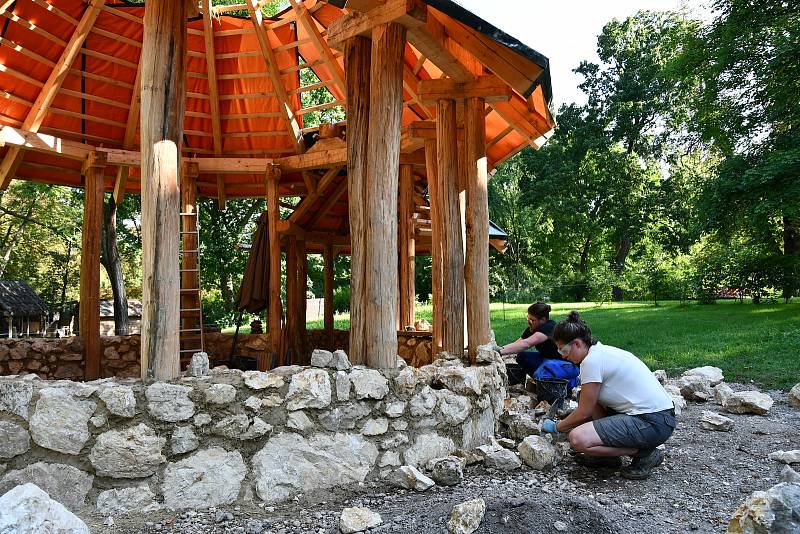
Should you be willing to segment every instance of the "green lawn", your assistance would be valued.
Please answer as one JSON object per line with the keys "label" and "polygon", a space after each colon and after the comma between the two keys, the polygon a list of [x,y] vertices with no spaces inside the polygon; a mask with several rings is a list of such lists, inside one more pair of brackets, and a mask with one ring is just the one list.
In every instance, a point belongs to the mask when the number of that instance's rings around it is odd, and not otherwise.
{"label": "green lawn", "polygon": [[[762,386],[787,389],[800,381],[800,302],[753,305],[748,302],[725,301],[712,305],[664,303],[657,307],[650,303],[635,302],[608,304],[599,307],[591,303],[569,304],[553,304],[552,318],[558,322],[572,309],[578,309],[601,342],[629,350],[644,360],[651,369],[663,368],[672,376],[694,366],[713,365],[722,369],[728,381],[746,382],[753,381]],[[512,341],[524,330],[527,305],[493,303],[491,307],[492,327],[500,344]],[[431,321],[431,306],[418,306],[416,316]],[[336,328],[348,328],[349,315],[336,315],[335,322]],[[308,328],[322,328],[322,321],[308,322]]]}

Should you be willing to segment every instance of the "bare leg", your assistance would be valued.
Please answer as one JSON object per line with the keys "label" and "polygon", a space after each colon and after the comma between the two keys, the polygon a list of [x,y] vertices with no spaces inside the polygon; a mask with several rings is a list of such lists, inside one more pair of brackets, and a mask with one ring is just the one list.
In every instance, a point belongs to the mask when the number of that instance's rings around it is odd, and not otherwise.
{"label": "bare leg", "polygon": [[612,457],[619,456],[634,456],[638,451],[638,449],[632,448],[620,448],[604,446],[591,421],[577,427],[570,432],[569,439],[572,448],[579,452],[594,456]]}

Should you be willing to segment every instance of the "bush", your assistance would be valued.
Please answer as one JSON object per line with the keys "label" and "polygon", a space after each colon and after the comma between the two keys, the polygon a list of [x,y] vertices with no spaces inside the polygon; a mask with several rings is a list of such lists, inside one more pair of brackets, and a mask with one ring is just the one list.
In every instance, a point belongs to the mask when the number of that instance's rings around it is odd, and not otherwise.
{"label": "bush", "polygon": [[344,313],[349,312],[350,306],[350,286],[342,286],[334,289],[333,302],[335,313]]}

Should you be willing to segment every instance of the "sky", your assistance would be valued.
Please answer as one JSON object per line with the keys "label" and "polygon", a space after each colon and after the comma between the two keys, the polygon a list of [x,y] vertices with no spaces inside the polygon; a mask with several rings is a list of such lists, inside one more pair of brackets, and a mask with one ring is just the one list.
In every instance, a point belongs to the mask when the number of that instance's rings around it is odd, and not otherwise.
{"label": "sky", "polygon": [[585,95],[576,87],[583,79],[571,71],[584,59],[599,62],[596,52],[596,40],[604,25],[613,18],[623,19],[641,10],[675,10],[685,6],[695,10],[702,10],[700,0],[614,0],[603,2],[595,0],[557,0],[553,1],[519,0],[454,0],[469,10],[549,58],[555,110],[563,103],[576,102],[582,104],[586,102]]}

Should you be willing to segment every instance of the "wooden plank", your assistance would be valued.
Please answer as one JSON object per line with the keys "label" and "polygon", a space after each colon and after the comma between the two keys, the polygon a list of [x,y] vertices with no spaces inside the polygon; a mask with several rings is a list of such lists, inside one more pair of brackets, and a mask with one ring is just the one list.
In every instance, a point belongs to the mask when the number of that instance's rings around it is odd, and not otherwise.
{"label": "wooden plank", "polygon": [[343,180],[327,198],[325,202],[321,207],[314,215],[307,225],[309,229],[313,228],[322,218],[326,216],[331,209],[339,202],[342,196],[347,190],[348,185],[346,180]]}
{"label": "wooden plank", "polygon": [[100,377],[100,361],[102,348],[100,342],[100,310],[99,301],[100,279],[100,251],[103,221],[104,199],[104,172],[106,164],[105,153],[91,152],[84,163],[82,171],[85,178],[85,190],[82,237],[80,283],[80,333],[84,343],[84,379],[94,380]]}
{"label": "wooden plank", "polygon": [[312,193],[303,198],[299,205],[295,209],[288,219],[294,223],[299,223],[302,218],[327,190],[328,187],[335,177],[339,174],[343,167],[333,167],[326,172],[319,181]]}
{"label": "wooden plank", "polygon": [[365,13],[354,11],[332,22],[327,31],[327,42],[330,47],[339,50],[343,50],[344,44],[350,39],[357,36],[369,37],[374,28],[390,23],[394,23],[409,27],[419,27],[425,24],[427,17],[427,6],[422,0],[387,0],[384,4]]}
{"label": "wooden plank", "polygon": [[[270,164],[266,168],[265,176],[268,220],[268,236],[270,252],[269,293],[267,324],[272,356],[277,356],[279,351],[281,331],[281,302],[280,298],[281,286],[281,259],[280,244],[277,226],[280,218],[278,188],[278,183],[280,175],[279,170]],[[263,371],[267,369],[267,363],[265,359],[259,361],[259,368]]]}
{"label": "wooden plank", "polygon": [[441,232],[441,204],[439,182],[438,183],[437,143],[436,139],[426,139],[425,146],[426,165],[430,203],[431,231],[432,290],[433,321],[432,347],[434,358],[442,346],[442,330],[443,270]]}
{"label": "wooden plank", "polygon": [[91,145],[62,139],[57,137],[40,133],[30,132],[22,129],[4,125],[0,130],[0,146],[9,146],[9,152],[15,148],[23,148],[28,150],[56,155],[75,160],[84,160],[95,149]]}
{"label": "wooden plank", "polygon": [[437,103],[437,182],[439,201],[436,206],[440,211],[442,224],[439,236],[442,244],[443,270],[443,294],[447,297],[442,299],[442,349],[453,355],[462,355],[464,346],[464,259],[459,201],[458,172],[458,149],[456,121],[456,103],[452,100],[442,100]]}
{"label": "wooden plank", "polygon": [[366,194],[366,266],[365,289],[366,314],[369,319],[365,329],[365,344],[368,366],[375,368],[392,368],[396,366],[397,350],[396,320],[397,316],[397,201],[399,176],[400,138],[403,103],[403,55],[406,39],[406,28],[400,24],[390,23],[375,27],[372,32],[372,52],[370,74],[370,102],[369,123],[379,129],[380,134],[369,135],[367,151]]}
{"label": "wooden plank", "polygon": [[412,165],[401,165],[400,169],[398,229],[399,283],[399,330],[403,330],[407,326],[413,326],[415,317],[415,249],[413,212],[414,208],[413,193],[413,186],[414,178]]}
{"label": "wooden plank", "polygon": [[[219,100],[219,94],[217,82],[216,57],[214,43],[213,22],[211,18],[212,8],[212,0],[203,0],[203,33],[205,48],[205,57],[207,69],[207,77],[209,92],[209,99],[211,112],[212,134],[214,153],[217,156],[221,155],[223,146],[222,139]],[[218,204],[221,210],[225,210],[226,202],[224,177],[217,174],[217,194]]]}
{"label": "wooden plank", "polygon": [[273,162],[281,168],[284,173],[294,172],[342,166],[347,164],[347,148],[337,148],[337,149],[314,151],[303,154],[281,158],[276,158]]}
{"label": "wooden plank", "polygon": [[471,81],[459,81],[447,78],[428,80],[421,80],[418,85],[418,98],[425,103],[435,102],[441,99],[449,99],[462,100],[479,96],[488,102],[505,102],[511,99],[512,91],[504,81],[495,76],[481,76]]}
{"label": "wooden plank", "polygon": [[323,255],[324,263],[324,327],[327,339],[328,350],[335,350],[334,341],[334,277],[334,263],[335,259],[333,242],[326,242]]}
{"label": "wooden plank", "polygon": [[308,266],[305,240],[301,239],[297,241],[296,251],[297,255],[297,270],[296,274],[297,278],[296,289],[297,293],[296,302],[297,310],[296,314],[297,318],[297,344],[298,362],[302,365],[310,365],[310,354],[307,350],[307,327],[306,323],[307,311],[307,274]]}
{"label": "wooden plank", "polygon": [[449,77],[457,81],[471,81],[474,77],[469,68],[462,64],[460,60],[448,48],[446,44],[446,32],[442,24],[434,17],[428,17],[424,26],[409,29],[408,40],[419,52],[425,56]]}
{"label": "wooden plank", "polygon": [[366,264],[365,227],[367,150],[369,133],[371,40],[364,37],[355,37],[345,42],[344,49],[348,106],[348,127],[346,157],[348,172],[349,221],[351,240],[351,287],[349,347],[349,358],[355,364],[366,364],[366,353],[364,332],[366,323],[365,287],[364,289]]}
{"label": "wooden plank", "polygon": [[182,142],[185,105],[185,66],[187,6],[185,2],[174,2],[170,0],[149,0],[145,8],[144,33],[141,60],[141,107],[149,112],[141,114],[142,211],[141,216],[142,239],[143,301],[142,305],[141,362],[143,379],[168,380],[179,375],[179,276],[176,258],[179,232],[179,164]]}
{"label": "wooden plank", "polygon": [[[93,0],[91,4],[87,7],[70,39],[66,44],[59,59],[22,124],[22,129],[37,133],[54,98],[66,77],[74,61],[100,12],[106,0]],[[11,147],[0,164],[0,190],[6,190],[23,157],[20,147]]]}
{"label": "wooden plank", "polygon": [[298,264],[297,259],[297,237],[290,234],[286,238],[286,326],[288,341],[288,345],[291,352],[291,364],[299,364],[300,361],[298,352],[299,346],[298,325],[299,321],[297,299],[297,289],[298,283],[297,268]]}
{"label": "wooden plank", "polygon": [[343,93],[347,89],[344,80],[344,72],[326,41],[321,34],[314,18],[305,7],[300,5],[297,0],[289,0],[295,12],[297,19],[311,37],[312,42],[320,55],[324,60],[336,84]]}
{"label": "wooden plank", "polygon": [[488,194],[488,170],[485,145],[485,101],[480,98],[469,98],[465,104],[465,128],[466,212],[465,221],[466,235],[465,280],[467,317],[467,333],[469,357],[474,365],[477,354],[477,346],[489,343],[490,338],[489,287],[489,272],[487,238],[489,231]]}

